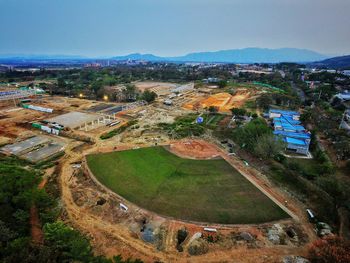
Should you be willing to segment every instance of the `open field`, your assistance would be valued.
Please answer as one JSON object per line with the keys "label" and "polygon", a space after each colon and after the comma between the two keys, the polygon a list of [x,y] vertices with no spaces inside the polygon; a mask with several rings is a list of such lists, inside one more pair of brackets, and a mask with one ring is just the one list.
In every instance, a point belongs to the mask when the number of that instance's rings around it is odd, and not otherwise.
{"label": "open field", "polygon": [[153,147],[87,156],[88,165],[98,180],[111,189],[128,200],[142,207],[160,214],[185,220],[226,224],[259,223],[288,218],[288,215],[248,181],[236,170],[223,159],[203,160],[183,159],[171,153],[162,147]]}

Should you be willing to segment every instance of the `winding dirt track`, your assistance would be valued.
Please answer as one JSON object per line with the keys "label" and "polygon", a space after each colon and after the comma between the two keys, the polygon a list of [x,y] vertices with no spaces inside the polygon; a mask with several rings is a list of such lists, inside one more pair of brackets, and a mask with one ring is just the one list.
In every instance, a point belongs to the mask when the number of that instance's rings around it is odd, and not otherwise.
{"label": "winding dirt track", "polygon": [[[75,145],[71,144],[67,149],[65,158],[61,161],[61,172],[60,179],[62,199],[68,218],[68,222],[82,231],[91,237],[92,244],[97,254],[102,254],[109,257],[120,254],[124,257],[140,258],[145,262],[152,262],[156,261],[169,262],[267,262],[281,262],[281,257],[287,255],[306,255],[306,247],[292,247],[276,245],[252,249],[244,247],[239,247],[232,249],[227,249],[209,250],[208,254],[197,256],[190,256],[186,253],[178,253],[174,247],[175,226],[176,222],[169,220],[168,231],[165,243],[165,251],[161,252],[152,245],[145,242],[133,236],[126,225],[111,223],[91,213],[85,209],[77,205],[74,201],[70,187],[73,171],[71,163],[83,160],[83,154],[72,151]],[[296,205],[292,205],[294,201],[290,200],[288,209],[306,225],[305,229],[311,241],[315,238],[313,233],[302,214]],[[286,197],[272,189],[263,181],[254,178],[254,183],[263,188],[271,197],[276,199],[279,203],[286,199]],[[98,151],[112,151],[114,147],[110,146],[102,145],[103,142],[99,141],[89,149],[83,153],[86,154]],[[240,160],[229,157],[224,154],[229,162],[237,169],[244,174],[251,177],[246,168],[242,165]],[[205,142],[200,142],[203,144],[212,145]],[[222,155],[224,153],[216,147],[220,151]],[[118,147],[119,150],[124,147]]]}
{"label": "winding dirt track", "polygon": [[[44,234],[42,229],[42,225],[40,221],[39,214],[37,207],[34,205],[32,205],[30,209],[30,216],[31,234],[32,242],[38,244],[43,244],[44,242]],[[47,178],[45,177],[44,177],[38,186],[38,189],[43,189],[45,186],[47,182]]]}

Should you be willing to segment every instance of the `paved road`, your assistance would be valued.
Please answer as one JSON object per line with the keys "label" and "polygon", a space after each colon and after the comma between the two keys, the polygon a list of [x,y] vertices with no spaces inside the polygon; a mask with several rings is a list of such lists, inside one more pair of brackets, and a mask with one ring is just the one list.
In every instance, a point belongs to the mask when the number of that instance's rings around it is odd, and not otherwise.
{"label": "paved road", "polygon": [[303,90],[296,85],[292,80],[291,82],[291,86],[293,90],[295,90],[302,102],[304,103],[306,99],[306,96]]}

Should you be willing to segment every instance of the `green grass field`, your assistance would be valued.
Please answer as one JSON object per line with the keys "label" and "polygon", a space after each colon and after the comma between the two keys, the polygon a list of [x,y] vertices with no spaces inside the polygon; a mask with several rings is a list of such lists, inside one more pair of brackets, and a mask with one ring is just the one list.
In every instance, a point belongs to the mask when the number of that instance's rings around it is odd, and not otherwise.
{"label": "green grass field", "polygon": [[126,199],[144,208],[162,215],[174,217],[179,219],[206,222],[228,224],[259,223],[288,218],[288,215],[247,180],[237,171],[223,159],[211,160],[199,160],[183,159],[169,152],[162,147],[154,147],[86,156],[88,165],[97,179],[106,186]]}

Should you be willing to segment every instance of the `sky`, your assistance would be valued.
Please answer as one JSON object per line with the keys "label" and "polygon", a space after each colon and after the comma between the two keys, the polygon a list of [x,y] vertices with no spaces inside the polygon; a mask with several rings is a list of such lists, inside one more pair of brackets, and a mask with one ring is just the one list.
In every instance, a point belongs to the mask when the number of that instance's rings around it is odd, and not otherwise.
{"label": "sky", "polygon": [[124,55],[131,53],[150,53],[162,56],[173,56],[202,51],[211,51],[251,47],[278,48],[288,47],[310,49],[328,55],[339,55],[350,54],[350,0],[0,0],[0,54],[53,54],[78,55],[94,57]]}

